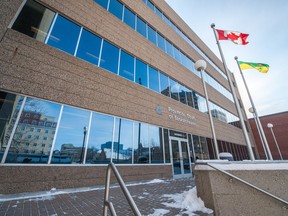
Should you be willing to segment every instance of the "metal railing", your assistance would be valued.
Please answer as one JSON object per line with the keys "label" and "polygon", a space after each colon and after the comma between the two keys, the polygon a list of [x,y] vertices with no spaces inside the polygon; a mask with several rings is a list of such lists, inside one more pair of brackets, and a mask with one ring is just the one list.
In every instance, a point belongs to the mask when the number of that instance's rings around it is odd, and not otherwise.
{"label": "metal railing", "polygon": [[134,215],[141,216],[141,214],[136,205],[124,182],[114,163],[110,162],[108,165],[107,169],[106,178],[105,188],[104,199],[103,212],[103,216],[107,216],[107,212],[109,207],[110,213],[114,216],[116,216],[117,215],[112,202],[110,201],[109,200],[110,183],[111,177],[111,170],[112,170],[128,202],[130,206],[132,211],[133,211]]}
{"label": "metal railing", "polygon": [[216,170],[222,173],[227,175],[232,178],[233,178],[250,187],[258,191],[263,193],[263,194],[267,195],[272,198],[284,204],[285,204],[284,208],[288,209],[288,203],[287,201],[280,198],[260,188],[240,178],[230,173],[220,169],[208,163],[196,163],[199,164],[207,165]]}

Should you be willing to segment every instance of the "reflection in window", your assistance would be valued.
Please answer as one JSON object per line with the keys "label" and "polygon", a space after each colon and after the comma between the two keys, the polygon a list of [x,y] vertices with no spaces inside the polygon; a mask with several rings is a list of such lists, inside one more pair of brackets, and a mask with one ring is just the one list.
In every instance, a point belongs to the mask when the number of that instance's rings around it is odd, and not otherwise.
{"label": "reflection in window", "polygon": [[44,42],[50,27],[55,14],[54,12],[35,2],[31,0],[28,0],[26,4],[24,6],[22,10],[12,26],[12,29],[14,29],[31,37],[34,38],[39,41]]}
{"label": "reflection in window", "polygon": [[134,130],[134,136],[135,140],[134,149],[134,163],[149,163],[149,154],[148,129],[148,125],[144,123],[135,123]]}
{"label": "reflection in window", "polygon": [[153,28],[148,25],[148,40],[152,42],[153,44],[157,45],[156,32]]}
{"label": "reflection in window", "polygon": [[129,10],[129,9],[125,7],[124,12],[124,16],[123,21],[133,29],[135,30],[135,25],[136,17],[134,13]]}
{"label": "reflection in window", "polygon": [[170,42],[166,40],[166,48],[167,54],[168,54],[172,57],[174,58],[173,46]]}
{"label": "reflection in window", "polygon": [[64,108],[59,127],[58,135],[56,139],[55,145],[53,150],[53,154],[51,163],[82,163],[84,158],[85,148],[85,143],[87,139],[87,133],[88,129],[90,112],[83,110],[65,106]]}
{"label": "reflection in window", "polygon": [[136,72],[135,81],[135,82],[143,86],[148,87],[147,69],[147,64],[146,64],[141,61],[137,59],[136,60],[136,69],[135,74]]}
{"label": "reflection in window", "polygon": [[94,0],[105,9],[107,10],[108,2],[108,0]]}
{"label": "reflection in window", "polygon": [[158,71],[152,67],[149,66],[149,88],[157,92],[159,92],[159,78]]}
{"label": "reflection in window", "polygon": [[108,11],[110,12],[121,20],[122,20],[123,5],[117,0],[110,0],[109,7]]}
{"label": "reflection in window", "polygon": [[184,104],[187,104],[186,96],[187,88],[185,86],[181,85],[180,84],[180,89],[179,94],[180,102]]}
{"label": "reflection in window", "polygon": [[165,42],[166,44],[164,37],[158,33],[157,34],[157,40],[158,46],[162,51],[166,52],[166,47]]}
{"label": "reflection in window", "polygon": [[169,82],[169,78],[165,75],[161,73],[160,74],[160,90],[161,94],[165,95],[166,96],[170,97],[170,93]]}
{"label": "reflection in window", "polygon": [[205,137],[200,137],[200,141],[202,148],[203,159],[209,159],[209,155],[208,148],[207,144],[206,139]]}
{"label": "reflection in window", "polygon": [[[158,127],[149,125],[149,142],[151,158],[151,163],[163,163],[163,144],[160,142],[162,139],[162,129]],[[161,140],[160,139],[161,136]]]}
{"label": "reflection in window", "polygon": [[186,94],[187,102],[188,106],[195,108],[194,104],[194,100],[193,99],[195,95],[195,92],[189,89],[188,88]]}
{"label": "reflection in window", "polygon": [[[52,143],[51,139],[43,140],[44,137],[51,138],[55,136],[51,133],[52,134],[45,134],[45,129],[50,131],[55,130],[50,126],[41,126],[37,123],[41,120],[46,119],[45,122],[55,123],[57,124],[58,117],[60,112],[60,105],[36,99],[31,98],[27,98],[25,105],[20,117],[8,154],[6,159],[6,163],[47,163],[48,159],[51,149],[52,148],[48,146]],[[28,121],[24,121],[27,113],[31,116]],[[25,131],[22,130],[23,126],[25,126]],[[32,144],[37,142],[39,145]],[[43,132],[38,132],[40,128],[41,130]],[[40,142],[44,144],[44,146],[40,144]],[[32,131],[31,128],[36,128]]]}
{"label": "reflection in window", "polygon": [[104,41],[103,44],[102,53],[100,63],[100,67],[101,67],[107,70],[116,74],[117,74],[118,66],[119,50],[120,49],[106,41]]}
{"label": "reflection in window", "polygon": [[120,66],[119,75],[126,78],[131,81],[134,81],[134,57],[133,57],[129,54],[124,51],[121,51],[120,64]]}
{"label": "reflection in window", "polygon": [[101,44],[102,39],[95,35],[84,29],[83,30],[81,36],[81,37],[77,51],[76,56],[93,64],[98,66],[99,57]]}
{"label": "reflection in window", "polygon": [[138,17],[137,18],[137,32],[144,36],[146,39],[146,33],[147,35],[146,30],[146,24],[143,20]]}
{"label": "reflection in window", "polygon": [[170,80],[171,95],[171,99],[172,98],[178,101],[179,101],[179,97],[180,85],[175,80],[171,79]]}
{"label": "reflection in window", "polygon": [[203,159],[203,151],[200,141],[200,137],[196,135],[191,136],[193,137],[193,141],[195,153],[195,158],[196,156],[195,160],[199,159]]}
{"label": "reflection in window", "polygon": [[168,129],[165,129],[163,130],[164,134],[164,141],[163,145],[164,143],[165,153],[165,163],[169,163],[171,162],[170,157],[170,149],[169,138]]}
{"label": "reflection in window", "polygon": [[111,156],[112,138],[112,133],[113,129],[114,119],[113,117],[100,114],[96,113],[93,113],[92,118],[91,126],[86,159],[86,163],[90,163],[94,164],[99,163],[109,163],[110,161]]}
{"label": "reflection in window", "polygon": [[133,128],[133,122],[123,119],[121,119],[117,118],[116,123],[114,138],[113,158],[113,162],[120,163],[132,163],[132,158]]}
{"label": "reflection in window", "polygon": [[63,17],[59,15],[55,23],[50,36],[49,37],[47,44],[66,52],[72,54],[70,55],[74,55],[74,53],[78,39],[80,31],[80,27],[72,22]]}

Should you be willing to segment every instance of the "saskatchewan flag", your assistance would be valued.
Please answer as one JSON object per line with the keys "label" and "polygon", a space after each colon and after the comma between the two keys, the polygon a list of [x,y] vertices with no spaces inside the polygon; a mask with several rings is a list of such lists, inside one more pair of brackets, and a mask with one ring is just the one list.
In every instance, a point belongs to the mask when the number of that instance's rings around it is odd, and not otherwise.
{"label": "saskatchewan flag", "polygon": [[255,69],[262,73],[267,73],[269,69],[269,65],[267,64],[260,63],[256,63],[246,62],[238,61],[240,66],[241,70],[250,69]]}

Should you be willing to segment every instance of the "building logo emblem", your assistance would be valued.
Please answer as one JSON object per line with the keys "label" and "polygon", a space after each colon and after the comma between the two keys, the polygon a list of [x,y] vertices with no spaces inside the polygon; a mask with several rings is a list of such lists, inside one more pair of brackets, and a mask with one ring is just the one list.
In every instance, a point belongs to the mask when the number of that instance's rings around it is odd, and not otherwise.
{"label": "building logo emblem", "polygon": [[158,104],[156,108],[156,113],[160,115],[164,114],[163,113],[163,108]]}

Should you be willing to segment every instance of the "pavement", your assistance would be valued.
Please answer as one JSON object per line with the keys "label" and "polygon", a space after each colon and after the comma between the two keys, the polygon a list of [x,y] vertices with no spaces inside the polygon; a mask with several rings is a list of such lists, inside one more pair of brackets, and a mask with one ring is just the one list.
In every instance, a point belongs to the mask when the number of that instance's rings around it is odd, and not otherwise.
{"label": "pavement", "polygon": [[[98,186],[100,187],[83,188],[71,190],[60,190],[52,189],[51,191],[11,195],[0,195],[0,216],[57,216],[96,215],[103,215],[104,186]],[[176,201],[166,195],[173,195],[180,194],[191,189],[195,186],[194,177],[189,177],[187,178],[158,180],[147,182],[131,182],[126,183],[128,189],[142,215],[157,216],[163,215],[167,216],[188,215],[185,210],[172,204]],[[116,211],[117,215],[124,216],[133,215],[132,211],[129,206],[118,184],[111,185],[110,194],[110,200],[113,204]],[[208,214],[200,212],[195,212],[199,215],[203,216]],[[109,209],[108,210],[108,215],[111,215]]]}

